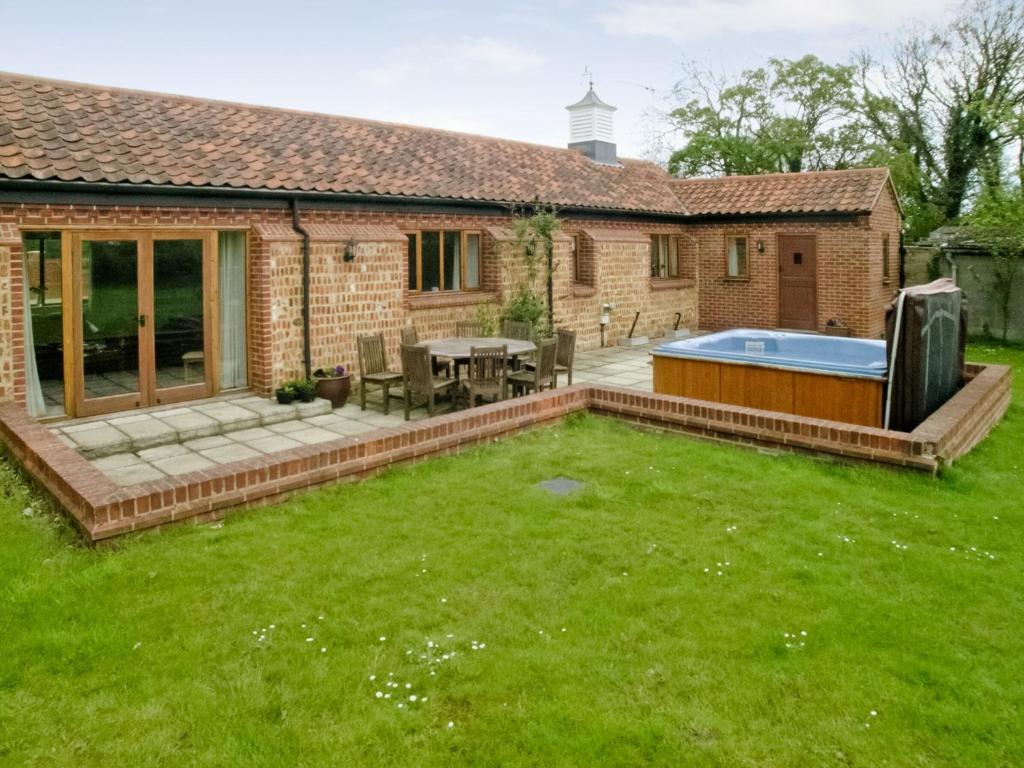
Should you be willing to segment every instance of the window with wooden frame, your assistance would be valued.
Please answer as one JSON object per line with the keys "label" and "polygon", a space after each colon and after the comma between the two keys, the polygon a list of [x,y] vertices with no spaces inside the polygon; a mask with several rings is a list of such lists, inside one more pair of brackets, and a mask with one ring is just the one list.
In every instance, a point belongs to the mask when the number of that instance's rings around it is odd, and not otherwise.
{"label": "window with wooden frame", "polygon": [[727,277],[740,279],[749,277],[748,240],[746,236],[728,236],[726,240],[726,270]]}
{"label": "window with wooden frame", "polygon": [[481,236],[479,232],[456,230],[423,230],[408,233],[408,291],[421,293],[478,290],[481,286]]}
{"label": "window with wooden frame", "polygon": [[574,234],[570,236],[571,242],[572,253],[571,257],[572,263],[572,282],[577,285],[581,285],[586,283],[583,267],[583,262],[581,250],[581,239],[579,234]]}
{"label": "window with wooden frame", "polygon": [[679,264],[678,239],[672,235],[662,234],[653,234],[651,238],[651,278],[679,278]]}
{"label": "window with wooden frame", "polygon": [[891,278],[890,273],[890,242],[888,233],[883,233],[882,238],[882,274],[884,282],[889,282]]}

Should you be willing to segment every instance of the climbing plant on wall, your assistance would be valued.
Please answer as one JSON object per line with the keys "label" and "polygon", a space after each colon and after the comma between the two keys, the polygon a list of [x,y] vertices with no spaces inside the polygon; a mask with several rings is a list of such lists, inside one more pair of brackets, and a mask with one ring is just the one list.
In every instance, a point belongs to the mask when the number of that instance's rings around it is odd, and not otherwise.
{"label": "climbing plant on wall", "polygon": [[[502,319],[531,323],[538,337],[547,337],[553,333],[553,275],[556,268],[553,257],[553,238],[562,225],[554,207],[536,205],[530,210],[513,208],[512,233],[512,246],[515,252],[523,261],[524,269],[511,297],[502,310]],[[537,289],[538,278],[544,276],[543,290]]]}

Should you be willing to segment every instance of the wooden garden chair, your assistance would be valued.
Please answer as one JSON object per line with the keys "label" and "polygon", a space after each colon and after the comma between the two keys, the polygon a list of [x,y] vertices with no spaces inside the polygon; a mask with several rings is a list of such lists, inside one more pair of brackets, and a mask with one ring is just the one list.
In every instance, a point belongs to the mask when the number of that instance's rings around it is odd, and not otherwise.
{"label": "wooden garden chair", "polygon": [[456,336],[462,338],[479,338],[484,336],[483,326],[480,322],[474,321],[456,321]]}
{"label": "wooden garden chair", "polygon": [[486,398],[496,402],[508,398],[507,345],[489,347],[471,347],[467,374],[462,381],[462,392],[470,408],[475,406],[478,399]]}
{"label": "wooden garden chair", "polygon": [[435,415],[436,401],[439,396],[447,395],[451,397],[454,405],[456,381],[435,376],[428,349],[420,346],[401,344],[402,380],[404,392],[404,405],[405,419],[409,420],[414,401],[425,400],[429,416]]}
{"label": "wooden garden chair", "polygon": [[556,339],[543,339],[538,345],[535,362],[530,370],[524,370],[512,373],[508,378],[514,394],[535,391],[539,392],[546,388],[554,388],[555,373]]}
{"label": "wooden garden chair", "polygon": [[[576,332],[566,329],[557,329],[556,334],[556,345],[553,387],[557,387],[557,382],[559,374],[567,374],[567,384],[572,385],[573,368],[576,342]],[[533,370],[535,366],[533,362],[527,362],[524,367],[528,370]]]}
{"label": "wooden garden chair", "polygon": [[530,341],[533,337],[533,327],[530,322],[522,321],[502,320],[502,338]]}
{"label": "wooden garden chair", "polygon": [[[450,361],[439,359],[437,355],[432,355],[431,359],[434,375],[439,375],[443,372],[446,377],[451,377],[451,365]],[[414,346],[419,343],[418,334],[414,326],[406,326],[401,331],[401,344]]]}
{"label": "wooden garden chair", "polygon": [[390,388],[402,382],[402,373],[388,369],[387,364],[384,337],[382,333],[370,335],[361,335],[357,337],[357,344],[360,372],[360,408],[365,411],[368,386],[381,387],[383,394],[383,407],[385,415],[389,413],[390,403]]}

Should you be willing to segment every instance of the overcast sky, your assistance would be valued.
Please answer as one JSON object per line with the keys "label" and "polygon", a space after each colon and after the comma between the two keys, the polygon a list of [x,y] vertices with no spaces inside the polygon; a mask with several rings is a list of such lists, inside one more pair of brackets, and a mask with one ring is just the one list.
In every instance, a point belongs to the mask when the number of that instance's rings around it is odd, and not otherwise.
{"label": "overcast sky", "polygon": [[597,94],[616,107],[616,135],[621,155],[640,156],[646,147],[643,113],[661,104],[679,75],[681,60],[694,59],[727,71],[755,65],[772,55],[795,57],[811,52],[829,61],[847,61],[851,51],[865,46],[883,51],[889,34],[906,22],[936,20],[944,10],[941,0],[635,0],[404,3],[375,0],[357,2],[297,0],[135,2],[0,0],[5,31],[0,70],[74,80],[426,125],[562,146],[568,134],[565,106],[581,97],[586,89],[584,66],[593,70]]}

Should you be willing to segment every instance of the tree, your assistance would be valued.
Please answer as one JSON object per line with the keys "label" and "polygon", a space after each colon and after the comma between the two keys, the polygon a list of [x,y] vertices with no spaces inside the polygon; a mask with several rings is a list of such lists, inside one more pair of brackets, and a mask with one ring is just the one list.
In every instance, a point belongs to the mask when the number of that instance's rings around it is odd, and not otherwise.
{"label": "tree", "polygon": [[675,85],[675,98],[685,102],[668,113],[672,126],[682,135],[684,146],[671,154],[669,172],[686,176],[747,174],[849,167],[861,161],[870,149],[865,131],[856,118],[854,67],[829,65],[810,55],[797,60],[771,58],[767,66],[745,71],[734,81],[688,64],[685,78]]}
{"label": "tree", "polygon": [[973,240],[988,250],[992,259],[992,276],[990,290],[1000,313],[1002,341],[1006,340],[1013,309],[1012,301],[1015,285],[1024,270],[1024,190],[1020,187],[1001,189],[990,189],[979,199],[974,211],[967,218]]}
{"label": "tree", "polygon": [[[899,189],[921,215],[921,222],[911,221],[911,236],[922,235],[933,225],[958,218],[972,195],[984,189],[996,189],[1002,184],[1006,148],[1022,137],[1021,115],[1024,108],[1024,7],[1013,0],[968,0],[951,23],[942,28],[912,29],[896,42],[891,60],[879,63],[864,54],[858,59],[858,102],[861,116],[875,143],[883,148],[881,159],[902,161],[904,174],[897,182]],[[1018,171],[1024,179],[1024,154],[1020,156]]]}

